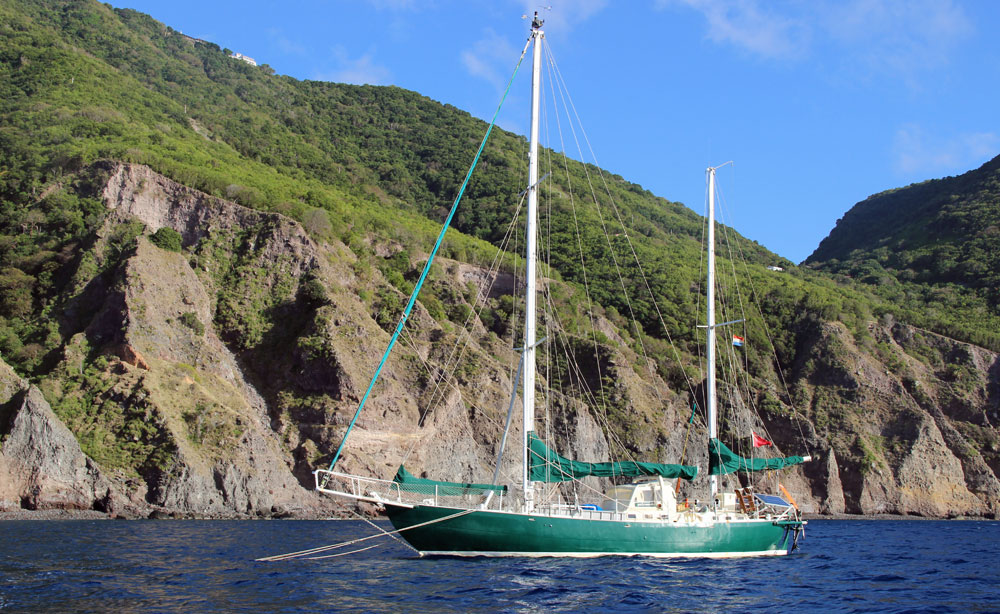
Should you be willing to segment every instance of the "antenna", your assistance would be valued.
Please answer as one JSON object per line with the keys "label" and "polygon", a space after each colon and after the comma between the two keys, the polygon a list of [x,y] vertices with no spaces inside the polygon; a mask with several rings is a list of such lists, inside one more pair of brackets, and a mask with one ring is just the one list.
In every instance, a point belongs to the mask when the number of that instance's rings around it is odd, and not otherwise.
{"label": "antenna", "polygon": [[[552,10],[552,6],[550,5],[548,6],[543,6],[538,9],[541,10],[546,10],[550,11]],[[520,19],[524,20],[528,18],[528,14],[522,14]],[[534,15],[537,20],[538,15],[538,11],[535,11]]]}

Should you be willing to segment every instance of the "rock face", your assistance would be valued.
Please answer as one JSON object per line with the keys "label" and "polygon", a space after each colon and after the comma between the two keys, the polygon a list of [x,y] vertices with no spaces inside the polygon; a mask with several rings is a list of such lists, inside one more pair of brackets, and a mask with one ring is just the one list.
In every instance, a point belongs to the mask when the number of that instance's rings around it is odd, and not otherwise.
{"label": "rock face", "polygon": [[[63,360],[41,386],[58,404],[54,413],[38,388],[21,381],[11,372],[4,379],[7,423],[0,474],[0,501],[4,507],[95,509],[130,516],[157,514],[215,517],[331,514],[336,504],[303,487],[293,475],[287,451],[272,427],[266,405],[212,325],[217,298],[211,276],[200,279],[184,256],[157,248],[140,237],[133,251],[120,260],[114,280],[95,278],[80,283],[81,293],[67,302],[74,318],[85,326],[67,342]],[[272,231],[263,259],[276,259],[275,246],[280,244],[284,264],[293,264],[298,275],[312,266],[300,253],[308,238],[295,224],[279,216],[259,214],[188,190],[140,167],[112,166],[105,199],[111,210],[95,251],[99,260],[101,243],[117,224],[138,217],[152,232],[172,221],[190,243],[210,234],[264,226]],[[90,353],[96,349],[106,360],[89,364],[90,395],[74,388]],[[56,415],[61,412],[82,441],[103,440],[103,445],[90,445],[94,459],[85,455],[73,432]],[[135,190],[142,185],[147,196],[118,200],[121,190]],[[88,398],[88,412],[74,411],[76,397]]]}
{"label": "rock face", "polygon": [[[968,515],[993,517],[1000,513],[1000,482],[997,478],[997,417],[998,356],[985,350],[918,329],[890,322],[870,324],[875,354],[859,346],[843,326],[834,322],[821,325],[809,346],[802,351],[792,380],[799,407],[805,408],[813,448],[826,457],[822,472],[816,465],[806,469],[820,511],[866,514],[890,513],[937,517]],[[772,431],[789,425],[786,418],[772,414]]]}
{"label": "rock face", "polygon": [[7,364],[0,361],[0,454],[0,510],[16,508],[41,509],[96,509],[102,511],[111,511],[120,504],[113,495],[111,485],[94,462],[83,453],[74,435],[55,415],[38,388],[17,377]]}
{"label": "rock face", "polygon": [[[279,215],[253,211],[184,187],[138,165],[102,163],[107,180],[100,194],[110,213],[91,246],[80,248],[61,305],[65,343],[54,367],[33,387],[0,361],[0,507],[95,509],[124,516],[173,515],[217,517],[324,516],[335,512],[339,504],[312,491],[312,470],[328,462],[363,395],[389,338],[382,307],[406,300],[375,267],[335,240],[315,243],[296,222]],[[797,349],[787,380],[789,393],[764,407],[761,418],[779,454],[811,454],[818,460],[781,473],[779,479],[805,512],[994,516],[1000,511],[999,362],[996,354],[890,321],[872,322],[868,339],[855,339],[839,323],[818,323]],[[404,341],[395,350],[337,466],[344,471],[389,479],[402,462],[416,474],[449,480],[482,482],[492,473],[517,371],[509,344],[480,322],[465,332],[416,303]],[[543,434],[562,454],[582,460],[605,460],[625,451],[637,459],[707,465],[703,425],[686,434],[694,392],[672,390],[652,365],[644,366],[608,319],[594,322],[607,340],[597,358],[577,357],[581,372],[554,385]],[[481,282],[490,302],[510,297],[514,279],[444,258],[431,288],[467,308],[467,284]],[[181,234],[182,253],[160,249],[148,237],[164,227]],[[508,443],[500,471],[511,482],[519,475],[519,445]],[[595,480],[577,491],[561,486],[563,498],[585,497],[601,485]],[[394,245],[370,246],[369,260],[392,257]],[[736,439],[746,424],[731,423],[723,435]],[[455,367],[451,380],[439,377],[445,366]],[[585,403],[582,388],[601,393]],[[507,441],[520,442],[517,425]]]}

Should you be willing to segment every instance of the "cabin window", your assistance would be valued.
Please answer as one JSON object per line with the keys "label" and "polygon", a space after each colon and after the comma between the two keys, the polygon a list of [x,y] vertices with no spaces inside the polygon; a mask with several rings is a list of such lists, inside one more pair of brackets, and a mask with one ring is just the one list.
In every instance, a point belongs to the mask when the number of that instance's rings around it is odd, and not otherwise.
{"label": "cabin window", "polygon": [[655,507],[659,502],[659,488],[649,487],[638,489],[635,495],[633,505],[636,507]]}

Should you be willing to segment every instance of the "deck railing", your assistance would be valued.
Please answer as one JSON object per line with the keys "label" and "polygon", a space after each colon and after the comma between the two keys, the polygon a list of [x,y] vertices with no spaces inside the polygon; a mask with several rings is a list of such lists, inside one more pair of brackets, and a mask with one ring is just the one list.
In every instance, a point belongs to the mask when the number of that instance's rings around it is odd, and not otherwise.
{"label": "deck railing", "polygon": [[317,469],[314,473],[317,491],[339,496],[374,503],[396,503],[404,505],[429,505],[467,509],[485,509],[500,510],[507,498],[501,491],[490,496],[473,490],[463,494],[441,494],[442,488],[438,486],[430,486],[408,487],[393,481]]}

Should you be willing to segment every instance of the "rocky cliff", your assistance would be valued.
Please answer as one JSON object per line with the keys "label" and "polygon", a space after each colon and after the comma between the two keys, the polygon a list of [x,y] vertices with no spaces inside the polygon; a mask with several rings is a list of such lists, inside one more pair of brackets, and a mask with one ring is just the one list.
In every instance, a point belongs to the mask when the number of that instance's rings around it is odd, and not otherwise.
{"label": "rocky cliff", "polygon": [[[399,251],[392,243],[347,246],[334,239],[315,242],[297,223],[280,215],[250,210],[179,185],[142,166],[102,162],[98,192],[108,211],[103,224],[89,245],[81,245],[59,274],[66,278],[56,312],[64,342],[43,376],[30,385],[2,364],[0,406],[0,507],[96,509],[126,516],[165,514],[212,516],[328,515],[335,504],[311,492],[311,470],[329,461],[388,340],[386,317],[406,297],[374,266]],[[852,335],[839,323],[815,321],[785,372],[789,394],[777,393],[778,380],[758,381],[764,424],[782,453],[812,453],[818,459],[779,476],[806,512],[994,516],[1000,509],[1000,441],[996,427],[1000,402],[1000,360],[992,353],[886,319],[870,323],[868,335]],[[517,366],[509,332],[467,316],[478,309],[477,291],[498,311],[515,287],[513,279],[445,258],[429,281],[434,295],[448,298],[448,307],[420,302],[339,464],[340,469],[389,478],[403,461],[413,472],[450,480],[485,481],[492,471]],[[596,322],[605,339],[596,358],[580,359],[577,377],[551,382],[563,391],[548,397],[547,436],[564,455],[592,461],[627,452],[640,460],[675,462],[681,457],[692,397],[641,360],[607,319]],[[162,228],[180,236],[180,252],[158,246]],[[689,444],[686,462],[707,466],[704,446]],[[506,477],[517,476],[517,455],[508,451],[501,466]],[[703,441],[705,430],[696,423],[690,441]],[[470,290],[470,282],[492,282],[490,290]],[[455,367],[452,378],[440,378],[447,366]],[[459,320],[474,321],[466,333]]]}
{"label": "rocky cliff", "polygon": [[[1000,482],[998,478],[1000,442],[995,425],[999,418],[998,354],[890,320],[870,323],[870,338],[856,339],[837,323],[821,323],[800,353],[791,375],[794,398],[809,422],[796,424],[808,435],[812,449],[820,451],[821,460],[805,466],[804,471],[821,512],[868,514],[890,513],[937,517],[968,515],[994,517],[1000,510]],[[778,411],[766,416],[775,426],[770,430],[787,436],[794,431],[791,422]]]}
{"label": "rocky cliff", "polygon": [[3,436],[0,451],[0,509],[15,507],[30,509],[56,508],[65,509],[95,509],[108,512],[120,509],[124,503],[114,490],[98,466],[83,453],[75,437],[55,415],[38,388],[19,378],[6,363],[0,362],[0,432]]}

